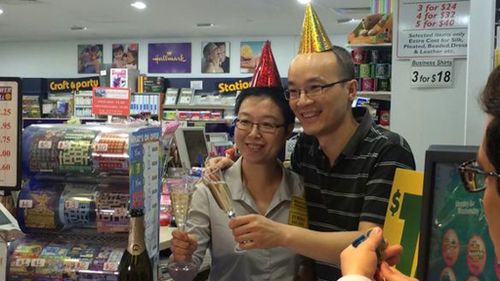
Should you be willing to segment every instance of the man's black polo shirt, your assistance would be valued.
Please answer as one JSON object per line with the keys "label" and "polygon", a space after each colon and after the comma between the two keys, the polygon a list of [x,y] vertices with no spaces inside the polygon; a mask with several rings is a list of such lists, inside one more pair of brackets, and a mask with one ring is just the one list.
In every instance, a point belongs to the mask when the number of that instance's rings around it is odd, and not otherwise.
{"label": "man's black polo shirt", "polygon": [[[303,176],[308,210],[309,228],[318,231],[357,231],[360,220],[383,225],[394,176],[396,168],[415,169],[415,164],[412,152],[407,142],[400,136],[375,124],[366,108],[354,108],[353,113],[359,126],[332,167],[327,157],[322,151],[316,138],[305,134],[300,135],[292,156],[292,164],[293,170]],[[318,280],[336,280],[341,277],[339,267],[316,261],[316,275]]]}

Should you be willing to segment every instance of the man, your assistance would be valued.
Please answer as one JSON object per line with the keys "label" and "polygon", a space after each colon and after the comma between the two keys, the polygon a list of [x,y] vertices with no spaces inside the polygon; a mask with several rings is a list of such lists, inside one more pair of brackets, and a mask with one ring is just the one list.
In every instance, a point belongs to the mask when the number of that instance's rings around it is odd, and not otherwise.
{"label": "man", "polygon": [[303,176],[307,203],[307,213],[309,229],[276,223],[257,215],[238,216],[229,223],[235,237],[243,249],[287,247],[302,255],[314,259],[317,280],[336,280],[341,277],[339,268],[340,252],[354,239],[371,228],[383,225],[394,175],[396,168],[414,169],[415,163],[409,146],[403,138],[374,124],[370,115],[366,109],[360,108],[351,109],[352,102],[356,96],[357,82],[354,78],[354,67],[349,53],[341,47],[331,46],[312,7],[307,5],[304,27],[299,54],[294,58],[289,67],[287,96],[291,107],[305,132],[298,139],[292,158],[292,169]]}
{"label": "man", "polygon": [[230,67],[230,59],[227,55],[226,57],[226,43],[224,42],[219,42],[215,44],[218,46],[218,51],[220,66],[223,70],[224,73],[229,73]]}

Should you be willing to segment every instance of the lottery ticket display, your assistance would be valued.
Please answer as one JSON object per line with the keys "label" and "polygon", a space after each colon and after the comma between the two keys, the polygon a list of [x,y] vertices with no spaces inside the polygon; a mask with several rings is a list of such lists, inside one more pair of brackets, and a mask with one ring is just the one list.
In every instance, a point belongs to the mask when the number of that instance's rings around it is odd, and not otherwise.
{"label": "lottery ticket display", "polygon": [[24,280],[117,280],[117,272],[120,261],[127,244],[128,220],[128,210],[132,208],[143,209],[145,214],[145,228],[146,246],[153,265],[157,267],[159,256],[159,227],[160,185],[159,144],[160,128],[131,125],[59,125],[33,125],[26,128],[23,133],[22,146],[22,164],[25,180],[18,196],[17,216],[20,228],[27,233],[26,237],[10,245],[7,268],[0,271],[7,271],[7,280],[15,281]]}

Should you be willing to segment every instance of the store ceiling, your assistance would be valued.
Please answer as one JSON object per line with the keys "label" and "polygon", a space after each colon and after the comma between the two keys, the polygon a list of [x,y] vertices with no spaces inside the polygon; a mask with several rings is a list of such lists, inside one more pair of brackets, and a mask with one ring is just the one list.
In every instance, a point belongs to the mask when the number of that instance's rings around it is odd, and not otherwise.
{"label": "store ceiling", "polygon": [[[299,35],[303,17],[304,7],[295,0],[143,0],[149,7],[143,11],[137,10],[129,5],[133,0],[0,0],[0,7],[4,12],[0,17],[0,42],[34,41],[45,40],[87,40],[131,38],[137,39],[179,37],[263,36]],[[354,28],[354,24],[339,24],[338,21],[361,17],[369,13],[369,0],[313,0],[313,4],[328,34],[346,34]],[[84,31],[70,31],[71,26],[84,26],[88,29]],[[214,27],[208,28],[195,27],[199,23],[213,23]],[[339,11],[339,9],[354,8],[351,12],[349,10]]]}

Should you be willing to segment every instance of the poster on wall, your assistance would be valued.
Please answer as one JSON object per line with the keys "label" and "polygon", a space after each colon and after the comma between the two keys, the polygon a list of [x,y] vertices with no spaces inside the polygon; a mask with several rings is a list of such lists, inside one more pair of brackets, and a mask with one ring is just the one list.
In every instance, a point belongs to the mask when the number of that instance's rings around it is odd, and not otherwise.
{"label": "poster on wall", "polygon": [[103,62],[103,44],[79,44],[77,48],[78,52],[78,73],[99,73],[100,69],[100,66]]}
{"label": "poster on wall", "polygon": [[112,45],[112,67],[119,68],[138,69],[138,61],[139,47],[138,43],[130,43],[128,44],[116,43]]}
{"label": "poster on wall", "polygon": [[191,43],[152,43],[148,45],[148,73],[191,73]]}
{"label": "poster on wall", "polygon": [[203,42],[202,45],[201,73],[229,73],[230,69],[229,67],[230,65],[230,42]]}
{"label": "poster on wall", "polygon": [[260,60],[260,56],[264,42],[265,41],[249,41],[245,42],[241,42],[240,47],[240,73],[253,73],[255,68]]}
{"label": "poster on wall", "polygon": [[430,58],[435,57],[458,58],[465,58],[467,51],[467,42],[470,4],[469,0],[442,1],[440,0],[399,0],[398,8],[398,28],[397,57],[401,59],[410,58]]}

